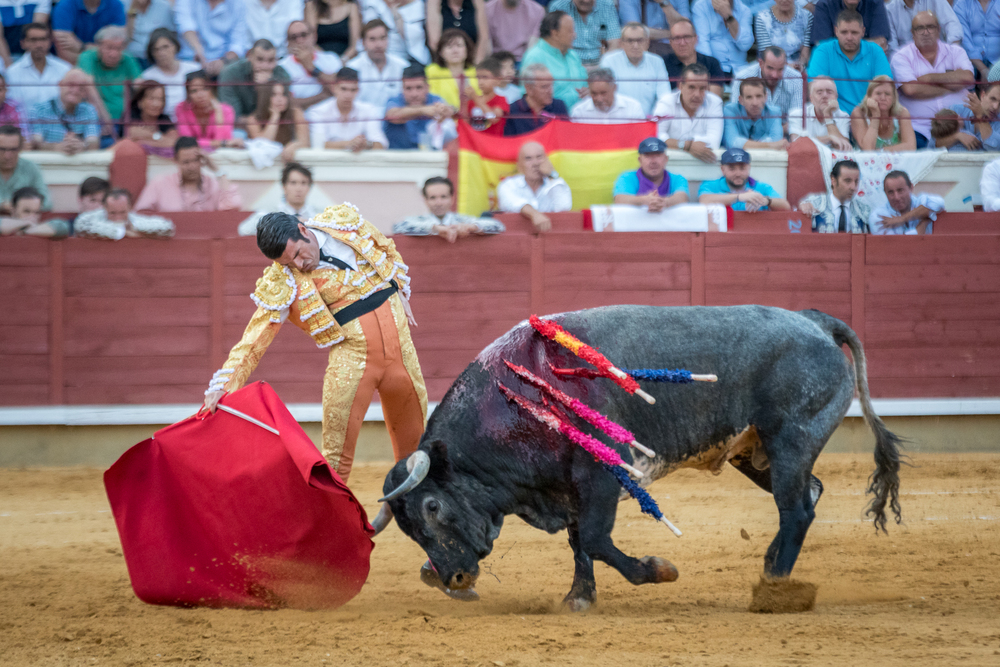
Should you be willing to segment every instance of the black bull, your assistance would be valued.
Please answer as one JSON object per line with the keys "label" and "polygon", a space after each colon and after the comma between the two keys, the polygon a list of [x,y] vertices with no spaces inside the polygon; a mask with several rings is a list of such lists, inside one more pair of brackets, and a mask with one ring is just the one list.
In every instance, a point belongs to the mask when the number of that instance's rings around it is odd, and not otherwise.
{"label": "black bull", "polygon": [[[657,452],[653,460],[617,444],[621,457],[646,473],[645,484],[683,466],[719,470],[727,461],[774,497],[780,516],[779,531],[764,556],[764,573],[774,578],[791,574],[824,487],[811,471],[818,455],[847,412],[857,385],[864,418],[876,437],[874,470],[868,491],[875,495],[868,509],[877,530],[885,528],[887,503],[900,522],[898,498],[899,441],[875,414],[870,401],[864,353],[855,333],[843,322],[817,311],[794,312],[762,306],[665,308],[637,306],[617,306],[561,314],[552,318],[622,368],[685,368],[695,373],[717,373],[719,382],[682,385],[642,382],[657,403],[651,406],[605,379],[557,379],[548,367],[590,367],[566,349],[538,334],[524,321],[482,351],[453,384],[430,419],[415,458],[422,461],[422,470],[410,475],[403,460],[390,471],[384,483],[385,494],[413,487],[387,502],[401,529],[424,549],[445,587],[468,590],[479,574],[479,561],[489,554],[506,515],[516,514],[532,526],[553,533],[566,528],[575,559],[574,583],[565,601],[574,609],[584,609],[596,599],[593,560],[606,562],[634,584],[673,581],[678,573],[668,561],[656,557],[633,558],[618,550],[611,539],[621,488],[590,454],[509,402],[497,389],[498,380],[536,402],[542,399],[540,391],[519,381],[502,360],[522,365],[632,431],[639,441]],[[847,343],[854,359],[853,369],[841,350]],[[578,418],[575,425],[594,436],[598,434]]]}

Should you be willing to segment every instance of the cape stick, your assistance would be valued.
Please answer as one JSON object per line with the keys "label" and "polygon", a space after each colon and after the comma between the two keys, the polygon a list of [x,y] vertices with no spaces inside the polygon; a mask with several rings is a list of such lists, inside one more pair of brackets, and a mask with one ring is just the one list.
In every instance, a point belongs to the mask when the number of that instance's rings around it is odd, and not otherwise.
{"label": "cape stick", "polygon": [[[714,374],[693,374],[687,370],[649,369],[623,369],[624,372],[637,379],[658,382],[683,383],[700,382],[718,382],[718,377]],[[554,374],[561,377],[569,376],[590,379],[607,376],[600,371],[583,368],[564,369],[554,367],[550,362],[549,366]]]}

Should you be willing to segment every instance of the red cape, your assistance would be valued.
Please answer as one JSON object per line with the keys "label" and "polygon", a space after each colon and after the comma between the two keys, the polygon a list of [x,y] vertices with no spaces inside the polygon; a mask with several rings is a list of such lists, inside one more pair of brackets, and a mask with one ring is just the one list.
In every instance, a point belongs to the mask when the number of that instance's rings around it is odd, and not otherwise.
{"label": "red cape", "polygon": [[279,430],[280,435],[221,410],[206,418],[192,417],[156,432],[153,437],[131,448],[104,474],[105,483],[135,595],[147,603],[185,606],[334,608],[347,602],[359,592],[368,575],[373,531],[360,504],[310,440],[269,385],[259,382],[226,396],[222,403]]}

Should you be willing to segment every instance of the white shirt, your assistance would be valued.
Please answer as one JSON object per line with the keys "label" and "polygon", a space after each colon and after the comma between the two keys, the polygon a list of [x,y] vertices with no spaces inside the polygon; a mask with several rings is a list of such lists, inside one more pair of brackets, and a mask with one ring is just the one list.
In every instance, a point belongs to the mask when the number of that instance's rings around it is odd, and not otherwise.
{"label": "white shirt", "polygon": [[7,69],[5,76],[9,97],[21,104],[26,113],[30,113],[35,104],[46,102],[57,97],[59,93],[58,83],[72,67],[69,63],[51,54],[46,56],[46,65],[43,72],[39,73],[33,63],[30,53],[25,53]]}
{"label": "white shirt", "polygon": [[608,111],[598,110],[590,96],[575,104],[570,112],[571,121],[589,124],[600,124],[604,125],[641,122],[645,120],[646,116],[639,102],[630,97],[616,93],[613,104]]}
{"label": "white shirt", "polygon": [[[899,217],[902,213],[893,209],[889,203],[886,203],[872,212],[869,221],[870,233],[877,235],[918,235],[917,226],[922,220],[912,220],[903,225],[890,228],[883,227],[881,220],[885,218]],[[928,193],[911,193],[910,206],[911,211],[922,206],[927,208],[929,212],[927,216],[932,222],[927,225],[926,233],[930,234],[933,230],[933,223],[936,219],[938,213],[944,210],[945,203],[942,197]]]}
{"label": "white shirt", "polygon": [[806,109],[806,118],[804,122],[801,108],[790,111],[788,125],[789,133],[793,139],[800,137],[821,137],[829,135],[828,125],[833,123],[844,138],[848,138],[850,129],[850,115],[838,108],[833,114],[832,118],[825,118],[822,122],[817,119],[814,104],[808,103]]}
{"label": "white shirt", "polygon": [[520,212],[525,205],[529,205],[539,212],[559,212],[572,210],[572,195],[569,187],[563,179],[557,176],[546,178],[537,192],[533,191],[522,174],[514,174],[501,181],[497,188],[498,205],[500,210],[504,212]]}
{"label": "white shirt", "polygon": [[[310,227],[310,229],[315,235],[320,247],[321,253],[325,255],[333,257],[347,263],[356,272],[358,269],[355,250],[346,244],[319,230]],[[342,268],[321,260],[318,265],[318,268]]]}
{"label": "white shirt", "polygon": [[658,122],[658,136],[661,140],[674,139],[680,142],[688,140],[700,141],[715,149],[720,148],[724,127],[722,98],[710,92],[706,92],[703,103],[697,110],[693,118],[683,109],[680,99],[681,93],[679,89],[660,98],[653,111],[653,116],[666,117]]}
{"label": "white shirt", "polygon": [[389,143],[382,129],[382,112],[373,106],[362,102],[354,102],[353,107],[346,117],[342,116],[338,108],[336,99],[333,98],[312,106],[306,113],[306,118],[310,124],[310,142],[312,148],[324,148],[327,141],[348,141],[360,135],[364,135],[368,141],[381,143],[386,149]]}
{"label": "white shirt", "polygon": [[140,79],[157,81],[163,84],[165,88],[165,106],[164,113],[174,118],[175,106],[186,98],[185,78],[187,74],[202,69],[196,62],[178,60],[179,67],[176,74],[168,75],[158,66],[154,65],[141,73]]}
{"label": "white shirt", "polygon": [[238,226],[238,234],[241,236],[256,236],[257,228],[258,223],[263,216],[271,212],[280,212],[294,215],[302,221],[306,221],[321,213],[323,209],[314,207],[307,201],[300,210],[289,205],[284,195],[282,195],[278,204],[274,207],[267,210],[261,210],[257,211],[241,222]]}
{"label": "white shirt", "polygon": [[303,20],[304,16],[304,0],[275,0],[270,8],[265,8],[260,0],[244,0],[245,10],[245,17],[250,45],[260,39],[267,39],[276,47],[279,59],[287,54],[287,28],[292,21]]}
{"label": "white shirt", "polygon": [[983,211],[990,212],[1000,211],[1000,158],[989,163],[984,167],[981,179],[980,188],[983,204]]}
{"label": "white shirt", "polygon": [[[305,69],[293,55],[289,54],[278,63],[288,74],[291,80],[290,90],[296,99],[301,99],[311,97],[320,94],[323,89],[322,84],[308,72]],[[325,74],[334,74],[342,68],[343,64],[339,56],[335,53],[318,49],[314,50],[313,65]]]}
{"label": "white shirt", "polygon": [[913,41],[912,34],[912,19],[918,13],[931,10],[938,19],[941,28],[939,39],[947,43],[961,43],[963,36],[963,28],[950,3],[946,0],[914,0],[913,8],[908,8],[903,0],[890,0],[885,6],[891,33],[889,41],[889,52],[890,58],[901,47]]}
{"label": "white shirt", "polygon": [[387,52],[385,68],[380,71],[370,58],[367,52],[362,52],[347,63],[347,66],[358,71],[360,80],[359,85],[359,93],[355,100],[376,106],[383,114],[388,100],[402,93],[401,81],[404,69],[408,66],[408,62]]}
{"label": "white shirt", "polygon": [[663,58],[646,52],[638,65],[633,65],[622,49],[607,52],[600,61],[600,67],[609,69],[614,73],[617,84],[617,92],[637,100],[645,113],[648,117],[659,98],[671,92],[668,75]]}
{"label": "white shirt", "polygon": [[383,0],[360,0],[362,25],[379,17],[388,26],[389,32],[389,42],[388,53],[408,61],[409,55],[425,66],[431,62],[431,55],[426,44],[425,26],[426,18],[424,0],[414,0],[403,6],[396,6],[403,21],[406,38],[405,42],[396,28],[396,22],[390,9]]}

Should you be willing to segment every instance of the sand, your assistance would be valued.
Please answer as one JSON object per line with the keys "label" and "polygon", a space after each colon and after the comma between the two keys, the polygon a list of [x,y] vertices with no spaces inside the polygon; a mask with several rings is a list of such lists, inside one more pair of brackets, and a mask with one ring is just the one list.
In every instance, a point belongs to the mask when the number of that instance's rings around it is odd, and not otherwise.
{"label": "sand", "polygon": [[[889,536],[876,536],[870,522],[862,522],[864,484],[872,466],[869,456],[833,454],[820,457],[815,470],[826,488],[793,578],[819,587],[813,611],[788,614],[749,614],[752,586],[759,582],[763,554],[778,525],[773,500],[731,468],[718,477],[683,470],[650,487],[667,516],[685,532],[681,539],[639,513],[634,502],[620,504],[615,539],[632,556],[657,555],[668,559],[681,571],[678,582],[634,587],[609,567],[597,563],[598,604],[584,614],[567,614],[559,604],[572,582],[572,558],[564,535],[546,535],[510,516],[478,583],[481,602],[459,603],[419,583],[418,570],[425,557],[394,525],[377,538],[370,579],[360,595],[339,610],[318,612],[185,609],[148,606],[134,598],[98,469],[0,470],[0,665],[145,665],[191,663],[222,665],[476,665],[506,667],[543,664],[584,666],[709,665],[1000,665],[1000,455],[916,455],[916,468],[903,469],[904,526],[891,526]],[[363,503],[373,510],[388,464],[357,466],[350,482]]]}

